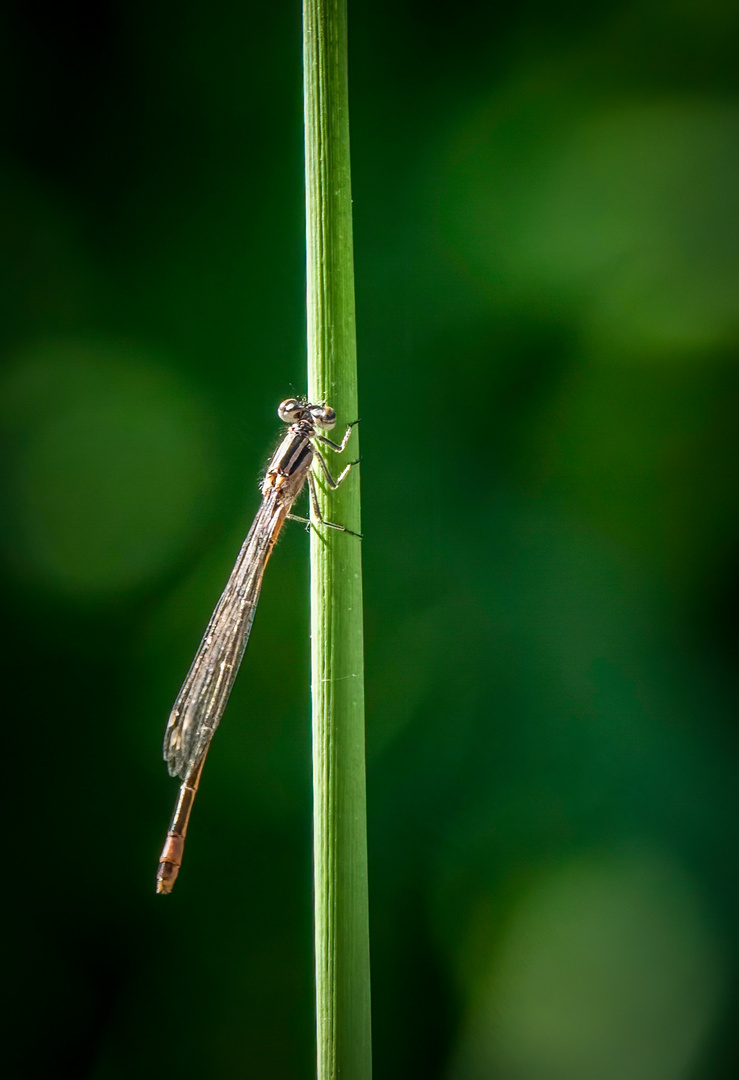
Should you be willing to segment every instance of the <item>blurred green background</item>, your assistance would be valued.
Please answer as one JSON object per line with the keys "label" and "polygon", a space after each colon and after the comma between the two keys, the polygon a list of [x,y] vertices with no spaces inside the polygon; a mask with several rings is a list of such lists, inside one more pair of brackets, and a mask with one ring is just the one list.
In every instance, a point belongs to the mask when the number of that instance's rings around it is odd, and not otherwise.
{"label": "blurred green background", "polygon": [[[731,0],[508,6],[350,0],[351,107],[364,502],[369,833],[375,1075],[383,1080],[734,1080],[739,1075],[736,655],[739,588],[737,411],[739,330],[739,13]],[[154,896],[154,870],[177,790],[160,758],[165,720],[258,502],[258,479],[278,435],[277,402],[305,389],[303,183],[299,4],[24,2],[2,10],[2,310],[0,556],[4,605],[6,930],[10,1076],[300,1078],[313,1076],[307,535],[288,529],[270,567],[246,662],[209,759],[180,881],[171,899]]]}

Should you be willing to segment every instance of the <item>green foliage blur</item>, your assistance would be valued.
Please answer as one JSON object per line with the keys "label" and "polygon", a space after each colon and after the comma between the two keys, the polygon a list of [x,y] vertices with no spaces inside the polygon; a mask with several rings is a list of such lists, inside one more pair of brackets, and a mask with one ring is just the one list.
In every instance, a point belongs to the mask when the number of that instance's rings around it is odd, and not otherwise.
{"label": "green foliage blur", "polygon": [[[739,1076],[737,726],[739,223],[739,9],[729,0],[642,0],[606,4],[436,5],[410,0],[350,0],[350,83],[364,501],[369,845],[375,1070],[378,1080],[729,1080]],[[0,570],[4,602],[5,878],[10,1077],[300,1079],[314,1075],[307,535],[289,528],[271,563],[245,664],[206,766],[180,880],[171,898],[154,896],[154,870],[177,790],[160,759],[165,720],[258,502],[258,479],[278,435],[277,402],[305,389],[301,32],[299,4],[38,1],[6,5],[2,18],[2,237]]]}

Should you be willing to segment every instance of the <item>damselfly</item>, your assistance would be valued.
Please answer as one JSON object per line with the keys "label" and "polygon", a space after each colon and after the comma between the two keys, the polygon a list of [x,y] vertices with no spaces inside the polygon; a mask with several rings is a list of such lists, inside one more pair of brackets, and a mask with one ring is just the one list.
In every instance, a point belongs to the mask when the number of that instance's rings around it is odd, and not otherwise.
{"label": "damselfly", "polygon": [[211,618],[189,672],[174,705],[164,735],[164,756],[170,775],[182,778],[181,787],[157,871],[157,893],[171,893],[181,864],[187,826],[207,751],[225,708],[247,644],[261,588],[265,567],[284,522],[290,518],[310,525],[310,520],[292,515],[291,510],[307,479],[314,516],[319,524],[358,536],[343,526],[324,520],[320,512],[311,464],[317,460],[329,488],[336,489],[355,462],[350,462],[334,481],[317,443],[322,443],[340,454],[345,448],[355,422],[349,425],[340,444],[318,432],[332,429],[336,423],[336,412],[325,403],[311,404],[291,397],[280,404],[277,415],[290,427],[273,455],[261,487],[263,499],[222,595]]}

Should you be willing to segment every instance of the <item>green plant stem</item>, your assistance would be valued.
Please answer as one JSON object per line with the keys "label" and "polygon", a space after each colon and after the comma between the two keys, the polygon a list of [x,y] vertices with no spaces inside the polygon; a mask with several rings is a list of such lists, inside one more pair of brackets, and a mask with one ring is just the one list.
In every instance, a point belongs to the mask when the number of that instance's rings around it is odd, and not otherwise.
{"label": "green plant stem", "polygon": [[[315,930],[318,1080],[369,1080],[371,1073],[369,939],[368,933],[361,542],[349,534],[321,528],[311,531],[311,607],[313,735]],[[346,0],[304,0],[304,91],[306,166],[308,387],[310,401],[326,401],[336,409],[339,422],[336,433],[340,438],[342,425],[358,418],[347,79]],[[319,494],[322,516],[360,532],[358,468],[353,469],[338,491]],[[359,456],[356,428],[345,451],[349,460]]]}

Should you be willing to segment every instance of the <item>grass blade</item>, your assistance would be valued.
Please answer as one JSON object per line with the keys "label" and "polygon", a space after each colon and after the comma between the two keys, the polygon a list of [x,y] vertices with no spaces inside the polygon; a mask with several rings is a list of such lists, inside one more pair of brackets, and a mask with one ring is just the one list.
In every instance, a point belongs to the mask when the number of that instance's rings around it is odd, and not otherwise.
{"label": "grass blade", "polygon": [[[368,936],[361,543],[354,537],[329,529],[311,530],[311,603],[314,808],[314,851],[318,1080],[369,1080],[371,1073],[369,940]],[[304,0],[304,91],[306,163],[308,386],[310,401],[327,400],[337,411],[340,426],[358,417],[348,112],[346,0]],[[329,519],[360,532],[358,468],[328,500],[321,493],[321,512]],[[346,452],[350,459],[358,457],[358,437],[355,429]]]}

